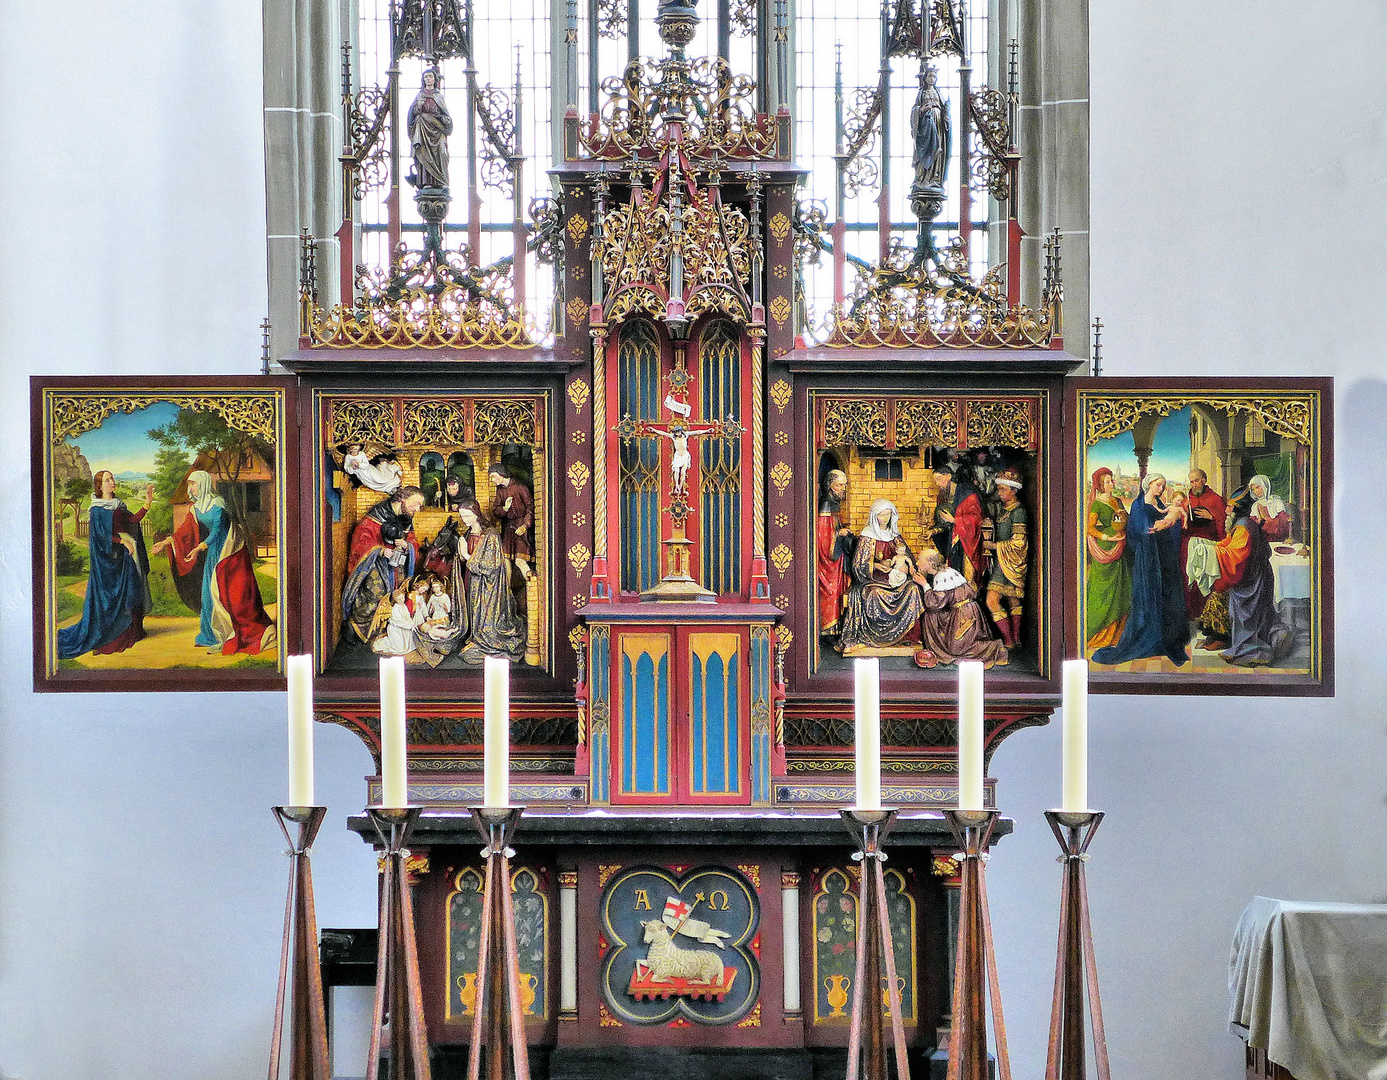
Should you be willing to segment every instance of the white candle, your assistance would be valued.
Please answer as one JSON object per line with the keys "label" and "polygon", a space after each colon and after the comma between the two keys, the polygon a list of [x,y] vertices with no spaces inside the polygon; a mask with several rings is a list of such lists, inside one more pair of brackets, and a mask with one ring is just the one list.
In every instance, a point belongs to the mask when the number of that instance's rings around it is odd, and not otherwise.
{"label": "white candle", "polygon": [[311,655],[296,655],[287,657],[288,713],[288,806],[314,806],[313,712],[313,659]]}
{"label": "white candle", "polygon": [[509,661],[502,657],[486,656],[484,660],[484,807],[495,808],[509,806]]}
{"label": "white candle", "polygon": [[878,810],[882,808],[880,786],[880,704],[879,662],[876,657],[854,659],[855,688],[855,742],[856,808],[862,810]]}
{"label": "white candle", "polygon": [[1088,811],[1087,773],[1088,675],[1088,663],[1085,659],[1067,660],[1063,663],[1062,734],[1062,810],[1067,811]]}
{"label": "white candle", "polygon": [[380,664],[382,806],[386,808],[401,808],[408,805],[405,670],[403,657],[382,657]]}
{"label": "white candle", "polygon": [[962,661],[958,664],[959,678],[959,707],[958,728],[959,750],[958,783],[958,809],[963,810],[984,810],[983,760],[984,730],[984,705],[983,664],[978,661]]}

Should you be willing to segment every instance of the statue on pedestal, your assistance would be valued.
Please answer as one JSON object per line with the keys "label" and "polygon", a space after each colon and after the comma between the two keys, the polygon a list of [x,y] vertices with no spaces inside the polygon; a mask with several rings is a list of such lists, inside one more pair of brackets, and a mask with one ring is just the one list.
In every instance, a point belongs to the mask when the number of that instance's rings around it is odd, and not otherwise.
{"label": "statue on pedestal", "polygon": [[442,96],[440,73],[434,69],[427,69],[423,72],[421,89],[408,110],[407,129],[410,140],[413,166],[406,178],[417,190],[436,189],[447,191],[449,176],[449,154],[447,140],[453,129],[453,121]]}
{"label": "statue on pedestal", "polygon": [[914,147],[913,158],[914,178],[909,194],[911,208],[920,223],[913,264],[921,268],[929,261],[939,262],[930,227],[944,206],[945,198],[944,183],[951,152],[951,130],[948,106],[937,89],[937,73],[933,66],[921,61],[920,86],[910,114]]}

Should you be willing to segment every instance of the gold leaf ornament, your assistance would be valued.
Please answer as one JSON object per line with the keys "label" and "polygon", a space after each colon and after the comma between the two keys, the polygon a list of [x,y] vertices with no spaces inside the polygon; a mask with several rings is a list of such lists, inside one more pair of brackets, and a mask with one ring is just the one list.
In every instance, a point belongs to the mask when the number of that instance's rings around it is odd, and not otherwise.
{"label": "gold leaf ornament", "polygon": [[568,387],[568,395],[575,409],[581,410],[588,400],[590,395],[590,388],[587,382],[581,378],[575,378]]}
{"label": "gold leaf ornament", "polygon": [[782,543],[777,545],[770,553],[771,562],[779,574],[783,575],[793,562],[793,551],[786,545]]}
{"label": "gold leaf ornament", "polygon": [[779,244],[784,243],[790,232],[791,224],[786,214],[782,211],[777,213],[770,219],[769,228],[773,239]]}
{"label": "gold leaf ornament", "polygon": [[778,379],[771,387],[770,396],[772,401],[782,413],[792,397],[792,389],[789,383],[783,379]]}
{"label": "gold leaf ornament", "polygon": [[793,479],[793,470],[788,463],[781,461],[774,466],[770,473],[770,477],[779,494],[783,495]]}
{"label": "gold leaf ornament", "polygon": [[591,556],[590,550],[584,545],[580,543],[572,546],[567,553],[570,563],[577,574],[582,575],[589,563]]}
{"label": "gold leaf ornament", "polygon": [[567,471],[568,477],[576,492],[580,496],[590,477],[590,470],[582,461],[574,461]]}

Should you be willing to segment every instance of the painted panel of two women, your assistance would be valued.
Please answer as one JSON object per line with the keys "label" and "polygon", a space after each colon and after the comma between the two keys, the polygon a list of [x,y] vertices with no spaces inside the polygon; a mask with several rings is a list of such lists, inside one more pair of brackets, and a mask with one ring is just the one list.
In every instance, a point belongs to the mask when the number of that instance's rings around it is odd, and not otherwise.
{"label": "painted panel of two women", "polygon": [[1088,518],[1087,547],[1089,558],[1086,633],[1090,647],[1106,638],[1116,642],[1097,648],[1092,659],[1107,666],[1150,657],[1166,657],[1178,666],[1186,663],[1190,633],[1186,606],[1184,573],[1180,561],[1183,510],[1179,502],[1166,503],[1166,479],[1158,473],[1147,474],[1128,512],[1124,529],[1117,529],[1121,505],[1112,494],[1112,475],[1104,468],[1095,473]]}
{"label": "painted panel of two women", "polygon": [[132,513],[116,495],[113,474],[104,469],[93,476],[94,493],[89,514],[89,573],[82,618],[77,624],[58,630],[58,658],[71,659],[86,653],[107,654],[122,652],[147,636],[144,621],[152,607],[149,584],[150,556],[167,551],[176,576],[192,586],[179,592],[200,619],[194,645],[225,654],[257,654],[275,639],[275,625],[263,606],[243,526],[236,521],[205,470],[190,472],[186,483],[192,507],[172,535],[147,550],[140,527],[153,499],[153,487],[146,487],[144,508]]}

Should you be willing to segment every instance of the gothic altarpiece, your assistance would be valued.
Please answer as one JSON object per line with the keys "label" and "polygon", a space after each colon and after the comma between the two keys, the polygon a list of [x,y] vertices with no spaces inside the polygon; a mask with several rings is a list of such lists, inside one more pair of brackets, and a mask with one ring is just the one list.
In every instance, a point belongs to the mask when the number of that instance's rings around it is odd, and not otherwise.
{"label": "gothic altarpiece", "polygon": [[[879,83],[845,93],[837,49],[831,206],[806,198],[798,114],[834,56],[808,41],[815,6],[776,0],[725,0],[716,8],[594,0],[553,5],[551,153],[522,145],[540,65],[518,56],[513,89],[496,89],[509,49],[486,0],[394,0],[381,6],[380,85],[368,83],[365,38],[343,49],[342,223],[329,244],[305,234],[299,262],[299,347],[279,360],[291,377],[147,382],[35,379],[35,678],[39,689],[185,689],[188,666],[212,689],[282,685],[276,667],[288,651],[315,654],[319,720],[351,727],[379,757],[376,658],[403,655],[409,672],[410,797],[430,808],[413,846],[428,1033],[444,1063],[471,1037],[481,882],[466,806],[480,802],[481,657],[511,658],[513,800],[528,806],[514,879],[524,1007],[552,1075],[586,1075],[596,1054],[713,1046],[784,1057],[793,1071],[845,1044],[853,998],[857,868],[833,809],[853,799],[851,659],[881,657],[885,802],[926,812],[955,798],[954,664],[976,658],[988,665],[987,752],[1013,730],[1045,723],[1056,705],[1060,659],[1092,657],[1096,688],[1159,693],[1332,693],[1329,382],[1077,378],[1083,361],[1064,350],[1062,238],[1043,237],[1043,265],[1022,259],[1018,43],[987,45],[1004,77],[974,88],[966,0],[894,0],[843,30],[879,36]],[[904,1016],[915,1052],[928,1053],[947,1023],[953,842],[936,815],[899,824],[886,877]],[[848,208],[875,190],[876,250]],[[128,475],[99,468],[119,449],[151,461]]]}

